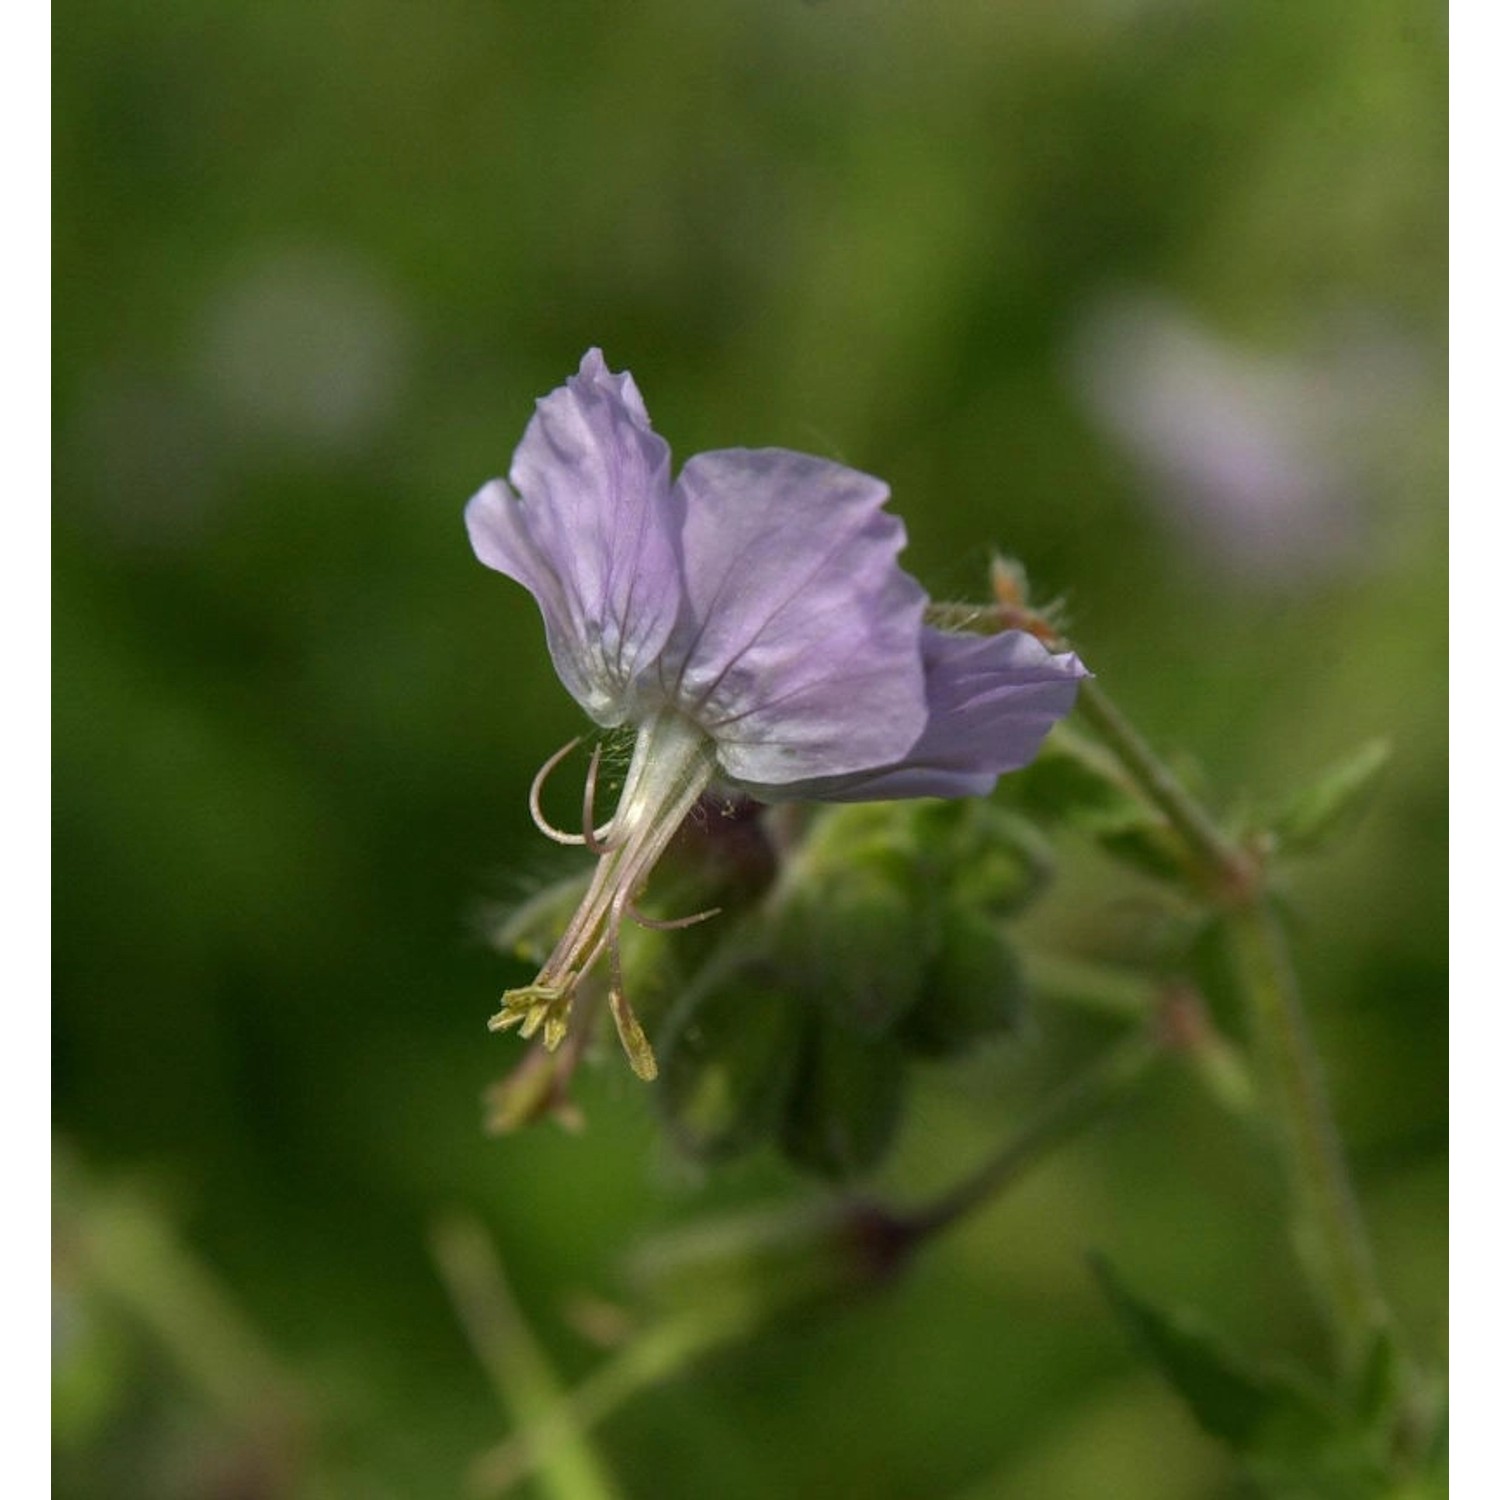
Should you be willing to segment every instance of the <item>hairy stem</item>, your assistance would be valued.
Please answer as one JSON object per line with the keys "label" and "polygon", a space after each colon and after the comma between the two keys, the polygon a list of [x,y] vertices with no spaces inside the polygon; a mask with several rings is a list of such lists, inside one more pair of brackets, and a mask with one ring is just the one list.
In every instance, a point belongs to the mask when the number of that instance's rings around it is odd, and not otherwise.
{"label": "hairy stem", "polygon": [[1311,1280],[1319,1291],[1335,1337],[1342,1368],[1350,1374],[1357,1370],[1388,1323],[1388,1312],[1377,1283],[1373,1260],[1326,1093],[1320,1063],[1310,1036],[1281,922],[1264,898],[1232,916],[1231,929],[1243,992],[1252,1017],[1262,1064],[1263,1085],[1281,1134],[1294,1201],[1294,1237]]}
{"label": "hairy stem", "polygon": [[1142,791],[1172,825],[1188,847],[1201,873],[1211,878],[1223,897],[1238,898],[1256,887],[1259,873],[1258,864],[1221,832],[1211,815],[1200,805],[1093,680],[1082,683],[1077,701],[1077,711],[1109,747]]}

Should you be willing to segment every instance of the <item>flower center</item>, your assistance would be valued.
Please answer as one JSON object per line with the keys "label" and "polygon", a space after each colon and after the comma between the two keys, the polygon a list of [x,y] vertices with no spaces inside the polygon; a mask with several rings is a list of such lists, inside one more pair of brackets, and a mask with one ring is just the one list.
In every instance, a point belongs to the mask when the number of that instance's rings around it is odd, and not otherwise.
{"label": "flower center", "polygon": [[[531,984],[504,993],[501,1010],[489,1022],[491,1031],[515,1027],[527,1039],[539,1030],[548,1051],[558,1047],[566,1033],[576,990],[603,954],[609,956],[610,1006],[622,1043],[637,1074],[648,1081],[657,1074],[653,1051],[625,996],[619,947],[622,924],[627,917],[640,921],[632,907],[653,868],[715,774],[713,742],[684,716],[664,710],[646,719],[639,728],[632,758],[614,815],[603,830],[593,829],[593,799],[598,757],[591,765],[584,801],[584,834],[560,835],[541,817],[538,800],[541,782],[561,755],[546,763],[533,788],[532,811],[543,831],[563,842],[585,844],[599,856],[591,884],[554,951]],[[696,917],[681,922],[649,925],[685,925]]]}

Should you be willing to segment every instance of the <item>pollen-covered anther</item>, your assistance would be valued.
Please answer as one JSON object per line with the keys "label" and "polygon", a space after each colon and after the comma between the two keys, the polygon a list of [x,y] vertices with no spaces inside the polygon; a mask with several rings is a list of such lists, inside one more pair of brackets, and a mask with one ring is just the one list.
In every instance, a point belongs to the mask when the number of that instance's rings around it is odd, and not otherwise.
{"label": "pollen-covered anther", "polygon": [[529,1039],[541,1029],[547,1050],[555,1050],[566,1034],[568,1019],[572,1006],[572,985],[552,985],[534,983],[505,993],[502,1002],[502,1009],[488,1020],[488,1030],[495,1031],[516,1029],[522,1038]]}
{"label": "pollen-covered anther", "polygon": [[651,1082],[657,1077],[658,1069],[654,1051],[639,1022],[622,991],[612,988],[609,998],[611,1011],[619,1037],[633,1071],[642,1081]]}

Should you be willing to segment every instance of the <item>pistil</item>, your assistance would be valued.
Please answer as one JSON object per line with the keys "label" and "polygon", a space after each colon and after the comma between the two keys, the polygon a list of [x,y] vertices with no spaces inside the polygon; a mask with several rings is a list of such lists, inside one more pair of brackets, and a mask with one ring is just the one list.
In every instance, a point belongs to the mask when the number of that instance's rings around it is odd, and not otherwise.
{"label": "pistil", "polygon": [[713,743],[691,722],[676,713],[659,712],[640,726],[627,776],[613,817],[604,830],[593,829],[593,805],[598,756],[592,761],[585,796],[583,835],[562,835],[540,815],[541,782],[572,745],[546,763],[532,788],[532,810],[540,828],[559,841],[583,843],[599,855],[592,882],[556,948],[532,983],[504,994],[501,1010],[488,1022],[492,1031],[516,1027],[524,1038],[540,1032],[545,1046],[553,1051],[565,1037],[575,992],[603,953],[610,959],[610,1009],[633,1069],[644,1079],[655,1077],[655,1056],[625,995],[619,949],[621,927],[650,873],[714,775]]}

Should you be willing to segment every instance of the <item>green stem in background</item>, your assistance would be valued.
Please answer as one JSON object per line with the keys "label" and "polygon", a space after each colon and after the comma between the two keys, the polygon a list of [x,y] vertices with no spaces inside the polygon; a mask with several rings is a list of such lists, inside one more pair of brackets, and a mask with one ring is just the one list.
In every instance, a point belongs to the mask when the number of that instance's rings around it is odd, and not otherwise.
{"label": "green stem in background", "polygon": [[1130,1092],[1162,1054],[1161,1042],[1152,1031],[1132,1033],[1053,1097],[1003,1148],[969,1176],[926,1207],[900,1215],[901,1227],[914,1241],[939,1233],[996,1198],[1056,1146],[1077,1134]]}
{"label": "green stem in background", "polygon": [[267,1432],[281,1430],[290,1441],[305,1417],[299,1393],[260,1334],[209,1268],[199,1259],[145,1194],[128,1184],[95,1184],[67,1153],[58,1152],[54,1169],[56,1215],[53,1249],[59,1263],[59,1284],[66,1289],[70,1272],[113,1303],[156,1340],[189,1385],[232,1423],[268,1442]]}
{"label": "green stem in background", "polygon": [[1220,1106],[1239,1117],[1257,1113],[1258,1103],[1253,1073],[1242,1051],[1215,1027],[1201,996],[1187,983],[1163,983],[1162,978],[1088,960],[1021,948],[1024,970],[1032,993],[1050,1004],[1106,1018],[1156,1025],[1166,1048],[1179,1056]]}
{"label": "green stem in background", "polygon": [[1353,1191],[1281,926],[1266,894],[1260,862],[1233,844],[1095,683],[1087,682],[1079,693],[1079,712],[1184,840],[1229,921],[1246,1000],[1258,1038],[1264,1099],[1281,1132],[1298,1224],[1297,1238],[1306,1270],[1334,1331],[1342,1369],[1351,1375],[1387,1329],[1388,1315],[1376,1281],[1367,1237]]}
{"label": "green stem in background", "polygon": [[1029,989],[1038,998],[1092,1015],[1123,1022],[1144,1023],[1154,1014],[1160,999],[1160,983],[1155,977],[1117,966],[1112,966],[1049,951],[1040,951],[1024,945],[1019,948]]}
{"label": "green stem in background", "polygon": [[493,1500],[555,1464],[557,1453],[584,1432],[590,1431],[639,1394],[677,1376],[715,1348],[729,1343],[749,1330],[738,1316],[718,1317],[688,1313],[640,1332],[610,1360],[566,1397],[560,1395],[509,1438],[479,1456],[470,1468],[469,1491],[477,1497]]}
{"label": "green stem in background", "polygon": [[[534,1371],[507,1374],[501,1373],[508,1343],[511,1364],[530,1364],[525,1348],[516,1349],[517,1327],[502,1338],[514,1310],[485,1306],[495,1298],[493,1254],[482,1240],[466,1243],[451,1230],[438,1244],[439,1258],[474,1342],[516,1411],[517,1432],[476,1459],[470,1471],[470,1493],[493,1500],[529,1478],[551,1477],[554,1494],[574,1493],[557,1487],[559,1469],[571,1447],[638,1394],[680,1374],[714,1350],[744,1337],[772,1316],[775,1302],[798,1301],[796,1277],[781,1277],[773,1302],[731,1300],[728,1306],[691,1309],[643,1329],[569,1395],[553,1379],[539,1385]],[[1180,1045],[1166,1019],[1169,996],[1148,980],[1071,964],[1062,970],[1071,989],[1086,977],[1099,988],[1113,1014],[1131,1016],[1138,1024],[1119,1042],[1058,1092],[990,1159],[931,1203],[911,1211],[849,1205],[863,1228],[857,1238],[861,1263],[877,1240],[884,1248],[877,1274],[887,1274],[923,1244],[993,1202],[1029,1170],[1129,1096],[1163,1054]]]}
{"label": "green stem in background", "polygon": [[523,1434],[545,1427],[550,1439],[536,1459],[536,1476],[543,1490],[557,1500],[611,1500],[619,1494],[585,1435],[584,1427],[574,1420],[561,1380],[554,1374],[508,1288],[492,1243],[477,1223],[466,1217],[441,1222],[431,1233],[432,1252],[465,1331],[496,1392]]}

